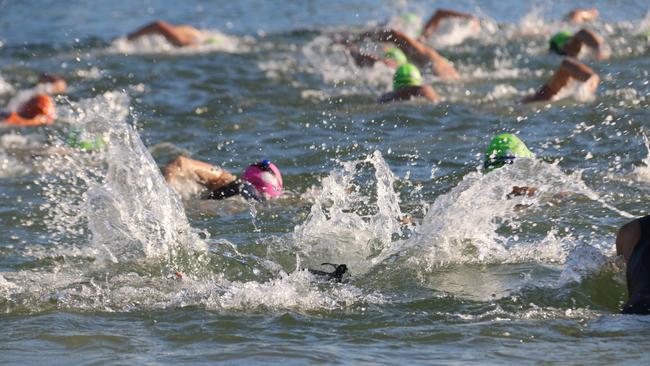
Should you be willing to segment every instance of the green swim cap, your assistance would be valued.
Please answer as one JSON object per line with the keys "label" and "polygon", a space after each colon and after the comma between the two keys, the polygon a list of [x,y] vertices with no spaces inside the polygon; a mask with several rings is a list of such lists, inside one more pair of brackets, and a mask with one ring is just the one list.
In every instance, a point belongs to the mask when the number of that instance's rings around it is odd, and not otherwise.
{"label": "green swim cap", "polygon": [[396,47],[392,47],[387,50],[386,51],[384,55],[385,58],[390,59],[396,62],[400,65],[408,63],[408,60],[406,56],[403,52],[403,51]]}
{"label": "green swim cap", "polygon": [[402,15],[402,17],[406,24],[415,25],[419,25],[420,21],[420,17],[416,14],[412,12],[407,12]]}
{"label": "green swim cap", "polygon": [[523,141],[513,134],[508,133],[504,133],[494,137],[490,142],[486,152],[484,167],[487,172],[500,167],[506,164],[512,164],[516,157],[525,158],[534,158],[534,154],[528,149]]}
{"label": "green swim cap", "polygon": [[549,42],[549,47],[550,51],[560,54],[564,54],[563,48],[566,44],[573,36],[572,34],[566,31],[561,31],[552,36]]}
{"label": "green swim cap", "polygon": [[69,147],[87,151],[97,151],[101,150],[105,148],[105,144],[101,136],[98,135],[93,138],[95,139],[83,139],[81,135],[82,131],[78,129],[74,129],[68,134],[66,142]]}
{"label": "green swim cap", "polygon": [[221,43],[221,39],[219,38],[215,35],[211,35],[206,39],[206,43],[214,45]]}
{"label": "green swim cap", "polygon": [[417,67],[411,64],[407,63],[398,67],[394,75],[393,82],[393,89],[396,90],[408,86],[420,86],[422,83],[422,77],[420,72]]}

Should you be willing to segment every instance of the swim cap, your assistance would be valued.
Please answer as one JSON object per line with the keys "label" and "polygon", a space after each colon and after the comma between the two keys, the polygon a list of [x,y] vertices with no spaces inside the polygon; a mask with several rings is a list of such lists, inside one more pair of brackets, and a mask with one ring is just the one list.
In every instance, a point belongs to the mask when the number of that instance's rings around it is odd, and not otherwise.
{"label": "swim cap", "polygon": [[398,67],[394,75],[393,82],[393,89],[396,90],[408,86],[420,86],[422,83],[422,77],[417,67],[411,64],[407,63]]}
{"label": "swim cap", "polygon": [[392,47],[387,50],[386,51],[384,55],[385,58],[390,59],[394,61],[399,65],[400,65],[408,63],[408,60],[406,56],[403,52],[403,51],[396,47]]}
{"label": "swim cap", "polygon": [[412,12],[407,12],[402,15],[402,18],[408,23],[417,23],[420,21],[420,17],[416,14]]}
{"label": "swim cap", "polygon": [[255,164],[250,165],[244,172],[242,179],[250,183],[261,193],[263,193],[271,198],[279,197],[282,193],[283,185],[282,177],[280,172],[276,165],[265,159]]}
{"label": "swim cap", "polygon": [[561,31],[552,36],[549,42],[549,47],[550,51],[560,54],[564,54],[563,48],[568,41],[574,36],[572,34],[566,31]]}
{"label": "swim cap", "polygon": [[84,139],[82,136],[82,130],[78,128],[74,128],[67,136],[66,142],[69,147],[87,151],[97,151],[101,150],[105,148],[105,144],[101,136],[95,134],[94,138]]}
{"label": "swim cap", "polygon": [[18,113],[22,118],[31,119],[38,117],[43,119],[43,123],[48,124],[53,122],[55,117],[55,107],[52,98],[44,94],[37,94],[20,107]]}
{"label": "swim cap", "polygon": [[221,43],[221,39],[219,38],[215,35],[211,35],[206,39],[206,43],[216,45],[220,43]]}
{"label": "swim cap", "polygon": [[488,171],[501,167],[506,164],[512,164],[516,157],[523,158],[534,158],[534,154],[528,149],[523,141],[513,134],[507,133],[503,133],[493,138],[488,146],[485,157],[484,168]]}

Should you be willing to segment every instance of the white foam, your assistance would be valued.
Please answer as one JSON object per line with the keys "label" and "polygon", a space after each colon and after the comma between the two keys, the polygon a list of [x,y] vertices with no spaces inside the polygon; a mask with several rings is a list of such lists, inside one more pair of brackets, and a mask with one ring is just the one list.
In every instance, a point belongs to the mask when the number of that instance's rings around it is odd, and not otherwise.
{"label": "white foam", "polygon": [[474,37],[478,34],[480,34],[480,26],[476,20],[453,18],[448,18],[441,21],[439,26],[428,40],[435,48],[453,46],[463,43],[466,39]]}
{"label": "white foam", "polygon": [[[294,239],[298,248],[309,265],[314,265],[324,262],[345,263],[357,273],[363,273],[375,264],[379,263],[392,253],[392,236],[402,231],[399,220],[402,216],[398,196],[392,187],[395,177],[379,152],[375,150],[373,154],[362,160],[343,163],[341,170],[334,171],[322,181],[322,189],[311,208],[310,214],[305,222],[295,228]],[[360,186],[353,181],[363,174],[369,174],[368,168],[373,174],[373,178],[364,177],[374,182],[374,187]],[[372,192],[363,192],[369,188]]]}
{"label": "white foam", "polygon": [[0,95],[9,94],[14,92],[14,89],[12,85],[7,82],[0,76]]}
{"label": "white foam", "polygon": [[122,37],[115,39],[105,51],[109,53],[115,53],[128,55],[153,54],[168,54],[181,55],[186,54],[190,55],[216,52],[239,53],[248,52],[253,41],[252,37],[238,37],[225,34],[215,30],[203,30],[206,34],[206,41],[196,45],[181,47],[176,47],[168,41],[161,35],[146,35],[132,40]]}
{"label": "white foam", "polygon": [[[530,261],[542,261],[546,263],[563,263],[568,252],[577,242],[569,237],[559,237],[555,228],[546,233],[546,237],[537,243],[516,235],[507,237],[499,234],[499,229],[504,226],[517,227],[522,213],[520,207],[535,206],[542,202],[555,199],[555,194],[567,192],[584,195],[600,203],[617,214],[625,217],[629,214],[606,203],[581,180],[579,172],[569,175],[564,174],[556,165],[548,164],[529,159],[517,159],[513,165],[505,166],[486,174],[472,172],[466,175],[461,182],[448,193],[438,196],[431,206],[414,236],[406,241],[403,246],[409,253],[409,263],[425,270],[429,270],[446,263],[514,263]],[[513,199],[506,199],[506,195],[512,190],[513,186],[537,187],[538,191],[533,197],[517,197]]]}
{"label": "white foam", "polygon": [[642,165],[634,167],[633,175],[635,180],[646,183],[650,183],[650,143],[647,137],[644,134],[644,143],[647,153],[646,157],[642,160]]}

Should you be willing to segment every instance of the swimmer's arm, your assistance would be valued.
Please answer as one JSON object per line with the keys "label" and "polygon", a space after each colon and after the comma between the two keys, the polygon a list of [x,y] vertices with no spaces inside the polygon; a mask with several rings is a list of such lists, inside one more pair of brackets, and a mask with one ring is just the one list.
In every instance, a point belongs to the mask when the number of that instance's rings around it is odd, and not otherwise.
{"label": "swimmer's arm", "polygon": [[595,8],[577,8],[568,13],[565,17],[566,21],[576,24],[580,24],[591,21],[595,19],[599,16],[599,11]]}
{"label": "swimmer's arm", "polygon": [[427,22],[418,40],[422,41],[431,36],[432,33],[436,31],[439,26],[441,21],[447,18],[461,18],[473,20],[478,20],[473,15],[468,14],[446,9],[438,9]]}
{"label": "swimmer's arm", "polygon": [[524,98],[523,102],[546,101],[551,100],[561,89],[567,85],[572,78],[583,82],[592,81],[594,91],[597,86],[599,79],[597,75],[592,69],[572,58],[565,58],[560,66],[556,71],[553,76],[539,91],[532,95]]}
{"label": "swimmer's arm", "polygon": [[637,219],[628,223],[621,227],[617,234],[616,241],[616,251],[617,255],[622,255],[626,261],[630,258],[634,248],[639,240],[641,235],[640,230],[640,225]]}
{"label": "swimmer's arm", "polygon": [[459,79],[459,75],[453,66],[443,57],[439,53],[422,43],[414,39],[399,31],[391,29],[381,29],[368,32],[363,36],[378,42],[389,42],[393,43],[405,53],[409,59],[413,60],[421,64],[432,63],[433,72],[442,79],[453,80]]}
{"label": "swimmer's arm", "polygon": [[129,34],[127,37],[130,40],[132,40],[142,36],[153,34],[159,34],[165,37],[169,42],[178,47],[186,46],[192,43],[192,41],[176,30],[175,26],[163,21],[155,21]]}
{"label": "swimmer's arm", "polygon": [[580,51],[582,43],[583,44],[595,50],[596,50],[597,54],[596,58],[600,60],[606,59],[608,56],[603,50],[604,41],[602,37],[590,30],[582,29],[574,35],[569,43],[564,47],[564,51],[569,55],[575,57]]}
{"label": "swimmer's arm", "polygon": [[180,156],[163,168],[163,173],[165,178],[168,182],[177,177],[183,177],[194,176],[198,182],[210,190],[216,190],[236,180],[235,176],[228,172],[211,164]]}
{"label": "swimmer's arm", "polygon": [[432,87],[428,85],[424,85],[420,87],[420,96],[432,102],[436,102],[440,100],[440,96],[436,93]]}
{"label": "swimmer's arm", "polygon": [[424,62],[427,60],[423,57],[422,50],[424,45],[408,36],[402,32],[392,29],[377,29],[375,30],[366,32],[361,36],[362,40],[364,37],[377,42],[389,42],[394,44],[406,54],[408,58],[418,62]]}
{"label": "swimmer's arm", "polygon": [[537,187],[519,186],[513,186],[513,187],[512,191],[508,194],[506,196],[507,199],[510,199],[514,197],[527,195],[525,196],[531,197],[538,191]]}

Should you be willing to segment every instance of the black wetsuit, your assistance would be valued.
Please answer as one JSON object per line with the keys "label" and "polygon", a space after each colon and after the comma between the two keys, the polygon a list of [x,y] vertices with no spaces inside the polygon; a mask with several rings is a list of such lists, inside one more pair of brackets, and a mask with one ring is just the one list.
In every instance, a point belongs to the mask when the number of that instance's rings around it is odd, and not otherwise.
{"label": "black wetsuit", "polygon": [[628,314],[650,314],[650,215],[637,219],[640,226],[640,236],[627,263],[627,279],[629,299],[621,312]]}
{"label": "black wetsuit", "polygon": [[237,180],[217,190],[210,192],[209,199],[221,200],[235,195],[240,195],[246,199],[253,199],[257,201],[262,201],[264,197],[262,197],[254,186],[248,182],[237,179]]}

